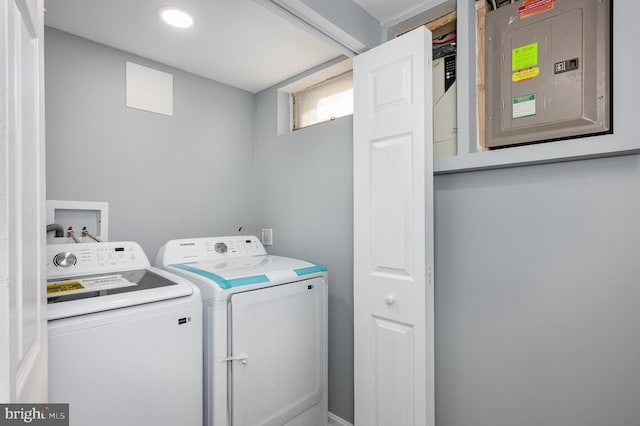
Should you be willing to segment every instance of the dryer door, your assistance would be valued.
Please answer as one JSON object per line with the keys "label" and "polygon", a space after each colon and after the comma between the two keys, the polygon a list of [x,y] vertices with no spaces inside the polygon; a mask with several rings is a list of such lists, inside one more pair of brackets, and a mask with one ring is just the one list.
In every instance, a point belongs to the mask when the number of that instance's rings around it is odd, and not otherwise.
{"label": "dryer door", "polygon": [[326,360],[324,304],[324,282],[321,277],[288,284],[235,294],[231,298],[231,347],[233,356],[247,359],[232,362],[230,387],[232,424],[236,426],[271,425],[284,425],[321,402],[324,385]]}

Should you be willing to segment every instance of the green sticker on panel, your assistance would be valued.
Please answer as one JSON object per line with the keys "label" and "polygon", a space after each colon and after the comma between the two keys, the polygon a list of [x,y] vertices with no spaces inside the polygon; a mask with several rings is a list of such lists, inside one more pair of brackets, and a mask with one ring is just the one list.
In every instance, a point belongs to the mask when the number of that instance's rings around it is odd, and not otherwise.
{"label": "green sticker on panel", "polygon": [[512,119],[515,119],[532,116],[536,115],[536,94],[531,94],[523,96],[512,98]]}
{"label": "green sticker on panel", "polygon": [[512,50],[512,71],[516,71],[522,69],[534,66],[538,64],[538,42],[522,46]]}

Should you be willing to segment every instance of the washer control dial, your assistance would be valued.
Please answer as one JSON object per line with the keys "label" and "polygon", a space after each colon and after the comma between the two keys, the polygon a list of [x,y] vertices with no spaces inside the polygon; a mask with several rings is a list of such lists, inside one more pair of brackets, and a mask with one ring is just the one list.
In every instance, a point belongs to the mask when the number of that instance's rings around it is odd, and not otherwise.
{"label": "washer control dial", "polygon": [[227,244],[223,242],[219,242],[215,244],[214,249],[217,253],[222,254],[223,254],[227,253],[228,249]]}
{"label": "washer control dial", "polygon": [[54,256],[53,261],[54,265],[60,268],[64,268],[72,266],[77,263],[77,259],[76,255],[70,252],[60,252]]}

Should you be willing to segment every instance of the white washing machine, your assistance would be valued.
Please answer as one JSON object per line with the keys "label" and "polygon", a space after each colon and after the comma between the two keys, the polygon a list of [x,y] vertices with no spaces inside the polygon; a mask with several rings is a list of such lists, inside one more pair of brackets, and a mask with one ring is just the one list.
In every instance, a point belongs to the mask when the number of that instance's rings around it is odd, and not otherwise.
{"label": "white washing machine", "polygon": [[190,280],[200,288],[204,307],[205,383],[205,426],[255,426],[259,425],[280,426],[325,426],[327,421],[327,272],[323,266],[300,260],[268,255],[259,240],[252,236],[184,239],[168,241],[160,250],[156,260],[156,265]]}
{"label": "white washing machine", "polygon": [[70,426],[174,426],[178,425],[201,426],[203,421],[202,328],[202,309],[200,291],[186,280],[151,266],[141,247],[133,241],[48,245],[48,284],[49,402],[70,403]]}

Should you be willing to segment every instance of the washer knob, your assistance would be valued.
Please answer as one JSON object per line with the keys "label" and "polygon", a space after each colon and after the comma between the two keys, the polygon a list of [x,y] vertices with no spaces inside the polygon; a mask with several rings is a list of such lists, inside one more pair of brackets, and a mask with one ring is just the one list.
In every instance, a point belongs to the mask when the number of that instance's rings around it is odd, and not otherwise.
{"label": "washer knob", "polygon": [[54,256],[53,261],[54,265],[58,267],[63,268],[69,267],[75,265],[77,262],[77,257],[73,253],[69,252],[60,252]]}

